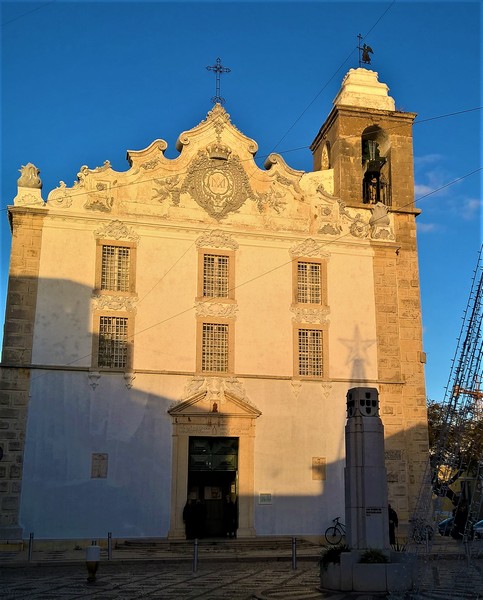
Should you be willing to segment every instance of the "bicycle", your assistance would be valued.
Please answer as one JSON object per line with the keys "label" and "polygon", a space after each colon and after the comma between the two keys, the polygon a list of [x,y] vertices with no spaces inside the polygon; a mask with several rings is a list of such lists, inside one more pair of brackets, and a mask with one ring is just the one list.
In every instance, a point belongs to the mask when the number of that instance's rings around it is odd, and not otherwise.
{"label": "bicycle", "polygon": [[410,521],[413,525],[411,535],[412,540],[417,544],[425,543],[429,543],[432,539],[434,531],[432,526],[423,520],[418,518]]}
{"label": "bicycle", "polygon": [[328,544],[332,545],[336,545],[340,543],[343,537],[345,537],[346,532],[345,525],[340,521],[340,517],[338,517],[333,520],[334,525],[327,528],[325,532],[325,538]]}

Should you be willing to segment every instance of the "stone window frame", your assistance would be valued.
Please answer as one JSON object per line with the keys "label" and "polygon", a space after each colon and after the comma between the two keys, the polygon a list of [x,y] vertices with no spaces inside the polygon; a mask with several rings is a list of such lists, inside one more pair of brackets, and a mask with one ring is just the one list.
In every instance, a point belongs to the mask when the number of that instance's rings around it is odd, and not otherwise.
{"label": "stone window frame", "polygon": [[[292,260],[292,283],[293,295],[292,302],[294,306],[307,307],[328,307],[327,300],[327,260],[322,258],[312,257],[298,256]],[[320,303],[303,302],[299,301],[299,279],[298,277],[299,271],[298,267],[299,263],[307,263],[318,264],[320,267]]]}
{"label": "stone window frame", "polygon": [[[136,274],[137,252],[137,245],[135,242],[122,240],[113,240],[105,238],[96,239],[96,255],[95,284],[94,293],[99,295],[124,296],[136,296]],[[102,289],[102,270],[103,264],[102,260],[103,246],[111,246],[121,248],[130,248],[130,254],[129,277],[128,291],[122,291],[106,289]]]}
{"label": "stone window frame", "polygon": [[[328,377],[328,359],[329,355],[328,340],[328,328],[327,324],[296,323],[293,328],[294,332],[293,339],[293,367],[294,377],[298,379],[311,380],[326,380]],[[299,332],[302,330],[311,330],[320,331],[322,335],[322,358],[321,373],[319,374],[300,374]]]}
{"label": "stone window frame", "polygon": [[[218,376],[234,375],[234,346],[235,342],[234,337],[234,320],[218,317],[197,317],[197,332],[196,355],[196,373],[202,375]],[[227,371],[219,371],[203,370],[203,324],[228,325]]]}
{"label": "stone window frame", "polygon": [[[197,301],[208,302],[235,303],[235,251],[216,248],[211,248],[203,247],[198,250],[198,267],[197,290]],[[228,258],[228,296],[205,296],[203,293],[204,289],[205,267],[204,259],[206,255],[209,255]]]}
{"label": "stone window frame", "polygon": [[[133,358],[134,319],[134,314],[123,311],[95,310],[93,314],[93,329],[92,352],[92,368],[102,371],[124,372],[132,370]],[[99,360],[100,330],[101,317],[114,318],[123,318],[127,320],[126,360],[126,365],[117,367],[99,366]]]}

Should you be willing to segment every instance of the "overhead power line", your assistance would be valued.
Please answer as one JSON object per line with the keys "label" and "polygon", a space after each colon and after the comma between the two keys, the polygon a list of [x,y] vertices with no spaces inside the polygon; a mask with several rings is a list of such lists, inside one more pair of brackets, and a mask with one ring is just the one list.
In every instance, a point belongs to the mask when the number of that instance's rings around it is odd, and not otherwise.
{"label": "overhead power line", "polygon": [[[191,306],[136,332],[129,340],[130,342],[139,335],[154,328],[164,324],[189,312],[196,310]],[[231,288],[230,291],[236,290],[276,271],[292,263],[295,259],[291,259],[278,265]],[[483,166],[473,171],[455,179],[440,187],[416,199],[415,203],[433,194],[479,172],[483,170]],[[348,236],[349,232],[334,239],[320,242],[321,247],[324,248],[330,245],[338,242]],[[78,362],[88,358],[93,355],[91,353],[82,356],[64,366],[71,366]],[[191,244],[181,257],[175,262],[177,263],[189,250],[193,244]],[[35,379],[46,375],[49,373],[45,373],[32,378]],[[412,204],[412,202],[400,207],[404,208]],[[208,299],[200,302],[200,304],[211,301]],[[171,267],[163,277],[163,279],[166,275],[174,267]],[[150,291],[162,281],[160,279]]]}
{"label": "overhead power line", "polygon": [[[424,123],[468,113],[478,111],[483,109],[483,106],[473,107],[474,108],[465,109],[414,121],[412,125],[418,125]],[[154,177],[141,180],[114,185],[111,190],[138,185],[155,181],[156,179],[160,179],[160,177]],[[293,148],[278,152],[277,154],[281,155],[308,149],[311,147],[307,145]],[[69,194],[69,198],[73,198],[85,195],[90,192],[85,190],[81,190],[77,192]],[[387,128],[386,131],[392,131],[401,127],[405,127],[407,125],[397,125],[391,128]],[[261,155],[257,158],[267,159],[274,152],[271,152],[265,155]],[[358,138],[360,135],[350,135],[343,138],[344,139]],[[247,162],[255,159],[251,157],[246,159],[243,159],[239,162]],[[0,212],[6,212],[8,209],[8,205],[7,207],[0,209]],[[181,175],[186,174],[187,170],[183,171],[176,171]],[[256,179],[255,175],[252,173],[249,179]],[[33,205],[25,204],[24,207],[35,206]],[[195,172],[198,170],[194,169],[190,172]]]}
{"label": "overhead power line", "polygon": [[46,7],[56,2],[56,0],[52,0],[50,1],[45,3],[41,5],[23,13],[13,18],[8,21],[2,23],[1,26],[3,27],[20,19],[25,17]]}
{"label": "overhead power line", "polygon": [[[295,120],[285,133],[275,145],[272,150],[273,153],[280,144],[287,136],[304,115],[315,102],[330,83],[348,61],[354,52],[358,50],[358,46],[354,46],[349,53],[339,66],[333,73],[315,96]],[[361,41],[366,39],[369,34],[373,30],[392,7],[396,0],[392,0],[391,4],[389,5],[376,21],[365,35],[361,37]]]}

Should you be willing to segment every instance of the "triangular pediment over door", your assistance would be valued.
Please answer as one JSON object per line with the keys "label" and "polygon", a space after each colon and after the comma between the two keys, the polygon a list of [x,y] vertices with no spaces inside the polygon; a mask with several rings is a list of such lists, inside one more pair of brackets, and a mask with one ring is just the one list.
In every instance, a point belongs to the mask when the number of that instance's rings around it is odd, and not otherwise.
{"label": "triangular pediment over door", "polygon": [[204,390],[181,402],[167,411],[174,419],[174,423],[185,422],[183,417],[206,417],[209,421],[213,423],[212,419],[219,419],[219,425],[223,424],[228,425],[231,419],[255,419],[261,415],[261,412],[251,403],[228,392],[223,392],[216,395],[208,390]]}

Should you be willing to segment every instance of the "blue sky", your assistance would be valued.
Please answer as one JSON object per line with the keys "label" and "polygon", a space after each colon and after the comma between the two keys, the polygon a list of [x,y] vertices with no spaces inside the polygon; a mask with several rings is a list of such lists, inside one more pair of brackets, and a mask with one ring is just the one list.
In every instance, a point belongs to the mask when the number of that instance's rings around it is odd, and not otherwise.
{"label": "blue sky", "polygon": [[388,86],[398,109],[418,113],[414,129],[415,180],[417,204],[423,213],[417,218],[426,366],[427,395],[434,400],[443,398],[481,241],[481,171],[465,176],[481,168],[480,128],[481,84],[481,8],[479,2],[390,2],[276,2],[225,2],[184,1],[174,2],[1,2],[1,181],[0,234],[1,238],[0,313],[3,317],[8,273],[10,235],[5,207],[13,202],[20,166],[32,161],[41,171],[44,200],[61,179],[71,187],[82,164],[94,168],[108,159],[116,170],[127,170],[126,151],[143,149],[158,137],[168,141],[167,157],[176,157],[175,142],[180,133],[198,124],[210,109],[215,90],[215,77],[205,69],[219,57],[232,72],[223,76],[221,92],[234,124],[259,144],[257,162],[261,166],[270,151],[281,152],[292,168],[312,170],[310,144],[328,114],[345,72],[358,66],[357,33],[361,33],[374,51],[371,67]]}

